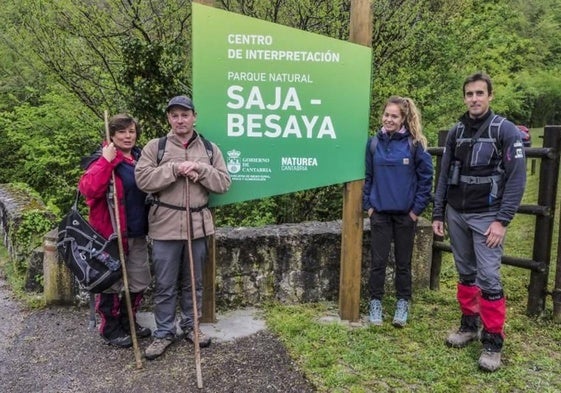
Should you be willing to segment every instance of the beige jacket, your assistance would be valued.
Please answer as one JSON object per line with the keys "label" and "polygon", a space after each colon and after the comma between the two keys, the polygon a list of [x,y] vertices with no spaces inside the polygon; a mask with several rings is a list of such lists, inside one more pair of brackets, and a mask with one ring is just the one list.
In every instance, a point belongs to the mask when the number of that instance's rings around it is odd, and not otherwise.
{"label": "beige jacket", "polygon": [[[201,137],[197,136],[186,149],[176,136],[171,131],[167,136],[167,140],[163,157],[157,166],[158,138],[150,140],[143,149],[142,154],[135,168],[135,176],[138,187],[145,192],[150,193],[162,203],[176,207],[172,208],[162,205],[155,204],[151,206],[148,219],[149,223],[149,237],[155,240],[187,240],[187,213],[185,209],[187,198],[187,190],[189,190],[189,202],[191,210],[192,228],[192,239],[200,238],[214,233],[214,225],[211,213],[207,206],[209,192],[224,193],[230,188],[231,180],[222,153],[218,147],[213,143],[213,165],[210,164],[210,158]],[[199,162],[199,179],[195,184],[191,181],[187,184],[187,178],[176,174],[175,166],[186,160]]]}

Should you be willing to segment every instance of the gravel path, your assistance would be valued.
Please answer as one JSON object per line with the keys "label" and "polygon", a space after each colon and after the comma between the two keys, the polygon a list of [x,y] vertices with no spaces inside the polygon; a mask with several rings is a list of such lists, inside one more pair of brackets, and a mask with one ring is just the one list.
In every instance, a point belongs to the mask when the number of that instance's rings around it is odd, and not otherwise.
{"label": "gravel path", "polygon": [[[88,330],[88,309],[72,307],[57,307],[34,311],[26,311],[13,297],[3,277],[0,277],[0,391],[10,393],[33,393],[37,392],[54,393],[78,392],[82,393],[205,392],[259,393],[264,392],[315,392],[314,388],[299,372],[276,337],[266,330],[233,341],[214,343],[208,348],[201,349],[202,389],[197,388],[193,346],[185,340],[175,342],[162,357],[152,361],[143,361],[143,369],[137,369],[133,349],[116,349],[105,345],[97,333]],[[151,339],[138,341],[142,352],[149,344]]]}

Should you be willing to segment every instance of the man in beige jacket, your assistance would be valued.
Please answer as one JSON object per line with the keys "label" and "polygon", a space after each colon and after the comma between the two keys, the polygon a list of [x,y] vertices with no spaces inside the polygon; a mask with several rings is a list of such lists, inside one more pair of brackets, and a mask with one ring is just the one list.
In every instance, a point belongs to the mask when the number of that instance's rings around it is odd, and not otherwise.
{"label": "man in beige jacket", "polygon": [[[209,192],[224,193],[230,188],[231,180],[222,153],[216,145],[206,140],[195,131],[196,112],[192,100],[186,96],[177,96],[170,100],[165,112],[171,129],[165,139],[159,138],[149,141],[143,150],[135,171],[137,185],[143,191],[151,194],[152,205],[149,214],[149,237],[153,240],[152,255],[155,281],[154,306],[156,329],[153,334],[154,339],[144,354],[147,359],[154,359],[163,354],[176,336],[176,305],[178,296],[181,313],[179,325],[188,340],[194,342],[194,329],[198,329],[199,346],[204,347],[210,345],[210,338],[203,334],[198,326],[194,326],[194,313],[192,297],[190,267],[187,237],[190,229],[196,287],[197,317],[201,317],[202,290],[202,268],[208,252],[207,236],[214,233],[214,224],[208,205]],[[189,214],[185,208],[189,202]]]}

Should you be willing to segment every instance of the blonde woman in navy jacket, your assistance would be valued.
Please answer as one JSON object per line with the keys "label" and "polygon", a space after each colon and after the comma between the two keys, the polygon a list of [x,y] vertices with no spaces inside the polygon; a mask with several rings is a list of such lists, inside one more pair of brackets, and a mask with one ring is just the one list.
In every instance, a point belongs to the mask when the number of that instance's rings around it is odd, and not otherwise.
{"label": "blonde woman in navy jacket", "polygon": [[427,140],[422,131],[420,113],[412,99],[405,97],[392,96],[385,103],[382,116],[382,128],[368,141],[365,158],[365,182],[363,190],[363,208],[369,215],[371,226],[371,251],[372,261],[369,280],[370,302],[370,322],[375,325],[381,325],[383,321],[382,301],[386,274],[386,269],[392,241],[394,243],[396,306],[393,322],[394,327],[402,327],[406,325],[412,292],[411,277],[411,262],[417,219],[428,205],[431,198],[433,171],[432,159],[427,150]]}

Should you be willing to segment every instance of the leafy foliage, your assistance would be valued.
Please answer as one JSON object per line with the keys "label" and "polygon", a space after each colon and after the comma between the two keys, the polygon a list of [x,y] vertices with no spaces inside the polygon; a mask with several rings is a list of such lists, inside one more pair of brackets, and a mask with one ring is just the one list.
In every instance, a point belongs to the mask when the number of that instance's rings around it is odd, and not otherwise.
{"label": "leafy foliage", "polygon": [[83,107],[74,100],[61,93],[44,95],[41,106],[33,106],[26,104],[17,107],[11,112],[0,112],[0,128],[5,134],[9,150],[5,151],[6,162],[11,162],[8,170],[2,166],[0,172],[4,170],[5,182],[17,182],[25,179],[26,183],[34,189],[40,192],[46,204],[59,207],[64,210],[70,206],[73,199],[77,181],[81,173],[79,162],[80,158],[90,153],[99,143],[103,134],[97,131],[102,129],[90,112],[84,112]]}
{"label": "leafy foliage", "polygon": [[[111,113],[128,112],[139,118],[143,131],[140,143],[166,132],[164,109],[169,96],[191,92],[191,0],[126,2],[115,0],[96,1],[62,0],[51,2],[32,0],[6,0],[0,10],[3,24],[0,28],[0,157],[0,183],[26,179],[50,203],[64,209],[68,206],[79,171],[77,162],[100,142],[99,128],[105,109]],[[380,107],[390,94],[410,95],[422,110],[425,132],[431,145],[436,144],[437,132],[450,126],[464,110],[461,87],[465,75],[482,70],[492,75],[495,86],[493,109],[517,122],[533,127],[560,122],[561,70],[561,0],[515,1],[455,0],[377,0],[372,3],[372,27],[373,75],[371,101],[370,134],[379,127]],[[351,0],[222,0],[212,3],[226,10],[343,40],[349,37]],[[224,224],[241,225],[340,218],[340,185],[319,190],[311,190],[223,208]]]}
{"label": "leafy foliage", "polygon": [[[123,39],[122,49],[125,54],[124,58],[125,62],[120,77],[124,86],[131,113],[137,113],[140,121],[144,126],[143,133],[144,140],[162,136],[167,128],[162,106],[169,96],[170,97],[188,92],[192,90],[181,81],[188,80],[185,70],[185,59],[183,52],[186,44],[182,41],[175,42],[170,45],[166,46],[159,42],[146,42],[135,37]],[[161,105],[154,105],[157,101]]]}
{"label": "leafy foliage", "polygon": [[256,226],[317,220],[322,221],[333,221],[341,218],[342,212],[342,199],[343,193],[341,185],[335,185],[267,198],[218,207],[216,210],[217,226]]}
{"label": "leafy foliage", "polygon": [[350,8],[350,2],[343,0],[277,0],[273,1],[265,0],[239,0],[235,1],[227,0],[218,1],[223,9],[260,19],[282,24],[303,30],[312,32],[340,39],[346,39],[348,36],[348,24]]}

